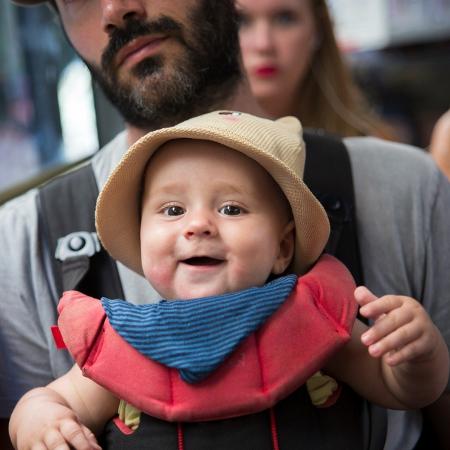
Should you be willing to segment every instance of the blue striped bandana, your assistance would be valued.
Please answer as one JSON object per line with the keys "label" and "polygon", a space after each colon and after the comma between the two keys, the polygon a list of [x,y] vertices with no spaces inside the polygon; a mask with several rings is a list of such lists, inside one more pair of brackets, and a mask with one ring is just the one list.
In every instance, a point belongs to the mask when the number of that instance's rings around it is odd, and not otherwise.
{"label": "blue striped bandana", "polygon": [[261,287],[255,287],[232,293],[189,300],[163,300],[155,304],[135,305],[127,302],[102,298],[102,304],[111,325],[120,336],[141,353],[153,360],[178,370],[182,379],[189,383],[199,382],[217,368],[236,348],[244,339],[257,329],[276,311],[292,292],[297,280],[296,275],[288,275],[277,279]]}

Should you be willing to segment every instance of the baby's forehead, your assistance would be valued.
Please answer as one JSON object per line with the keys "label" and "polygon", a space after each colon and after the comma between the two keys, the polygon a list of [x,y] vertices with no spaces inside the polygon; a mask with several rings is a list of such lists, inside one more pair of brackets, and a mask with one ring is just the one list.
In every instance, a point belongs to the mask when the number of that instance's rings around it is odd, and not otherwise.
{"label": "baby's forehead", "polygon": [[[194,183],[202,181],[196,178],[201,169],[215,179],[220,179],[231,184],[240,182],[247,187],[247,191],[257,196],[266,196],[267,200],[275,202],[280,205],[284,205],[283,209],[287,209],[290,216],[290,206],[279,185],[265,168],[253,159],[236,149],[214,141],[193,139],[177,139],[166,142],[159,147],[150,160],[145,175],[147,184],[154,186],[155,183],[164,179],[164,183],[175,183],[179,180],[190,180]],[[224,183],[220,186],[224,186],[228,183]]]}

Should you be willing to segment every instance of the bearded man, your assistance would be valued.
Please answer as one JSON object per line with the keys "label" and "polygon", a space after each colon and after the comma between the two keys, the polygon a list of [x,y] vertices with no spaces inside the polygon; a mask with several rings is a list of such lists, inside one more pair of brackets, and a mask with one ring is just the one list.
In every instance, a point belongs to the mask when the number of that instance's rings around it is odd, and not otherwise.
{"label": "bearded man", "polygon": [[[91,162],[97,187],[101,187],[127,147],[149,131],[177,123],[194,115],[217,109],[234,109],[262,115],[241,72],[236,14],[233,0],[57,0],[52,4],[69,40],[125,120],[127,129],[94,156]],[[450,186],[428,157],[414,149],[369,138],[349,138],[345,140],[352,164],[356,202],[356,220],[365,284],[378,295],[393,293],[412,296],[420,300],[450,344],[450,279],[447,272],[450,261],[450,235],[447,230],[450,219]],[[73,363],[66,354],[55,349],[49,328],[57,321],[56,307],[61,291],[52,269],[51,243],[46,241],[39,215],[39,194],[33,189],[0,209],[0,282],[2,297],[0,304],[0,413],[5,431],[7,417],[22,394],[33,387],[44,385],[67,371]],[[421,428],[421,413],[389,413],[386,449],[413,449],[419,439]],[[139,276],[118,263],[117,268],[125,297],[131,301],[155,298],[155,294]],[[443,430],[450,410],[448,390],[437,403],[428,409]],[[16,0],[23,5],[37,4],[42,0]],[[67,220],[78,212],[69,210]],[[66,201],[61,190],[61,203]]]}

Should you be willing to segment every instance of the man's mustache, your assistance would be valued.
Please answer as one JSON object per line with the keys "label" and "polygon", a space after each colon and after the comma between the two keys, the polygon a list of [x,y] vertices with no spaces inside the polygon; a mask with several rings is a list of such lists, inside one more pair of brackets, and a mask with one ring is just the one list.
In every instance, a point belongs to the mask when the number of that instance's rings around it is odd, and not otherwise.
{"label": "man's mustache", "polygon": [[109,42],[102,55],[101,62],[102,68],[107,71],[112,70],[114,63],[114,59],[117,53],[126,45],[134,39],[151,34],[162,34],[176,36],[180,41],[184,43],[182,34],[183,26],[178,22],[167,16],[163,16],[151,22],[145,22],[138,19],[134,19],[127,21],[124,28],[117,28],[111,33]]}

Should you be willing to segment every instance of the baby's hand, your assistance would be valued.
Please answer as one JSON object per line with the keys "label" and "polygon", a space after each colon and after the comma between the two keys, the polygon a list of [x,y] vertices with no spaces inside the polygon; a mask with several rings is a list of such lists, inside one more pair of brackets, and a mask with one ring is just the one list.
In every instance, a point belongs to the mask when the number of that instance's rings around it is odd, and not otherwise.
{"label": "baby's hand", "polygon": [[78,450],[101,450],[101,448],[98,444],[94,435],[88,428],[74,420],[66,419],[55,424],[54,428],[47,428],[43,437],[44,448],[50,450],[54,449],[61,450],[69,450],[73,449]]}
{"label": "baby's hand", "polygon": [[93,433],[86,427],[80,423],[72,410],[60,404],[48,403],[48,407],[40,412],[39,416],[35,418],[33,422],[27,424],[23,423],[17,431],[16,449],[20,450],[38,449],[55,450],[101,450]]}
{"label": "baby's hand", "polygon": [[419,302],[407,296],[388,295],[378,298],[365,287],[361,286],[355,290],[355,298],[360,306],[360,314],[364,317],[371,319],[374,323],[361,337],[361,341],[366,345],[371,356],[384,358],[385,362],[391,366],[395,366],[401,363],[428,359],[433,353],[439,339],[439,332]]}

